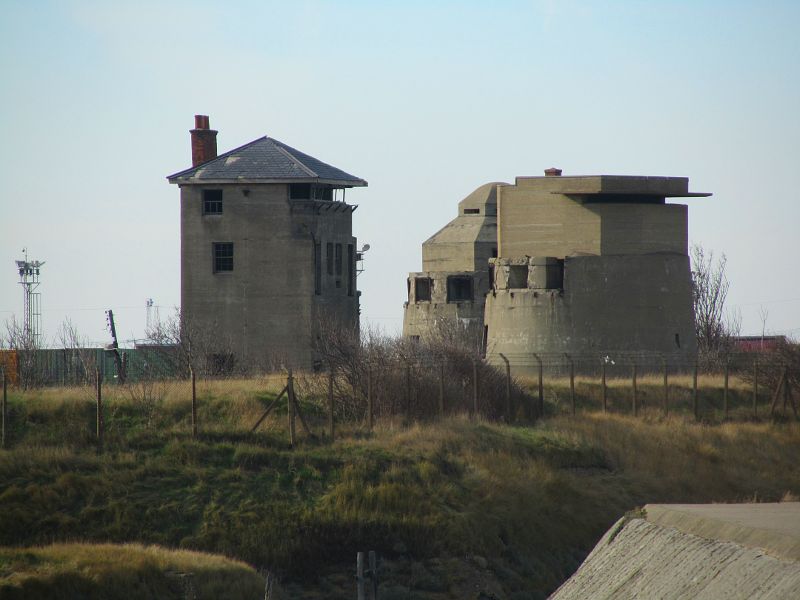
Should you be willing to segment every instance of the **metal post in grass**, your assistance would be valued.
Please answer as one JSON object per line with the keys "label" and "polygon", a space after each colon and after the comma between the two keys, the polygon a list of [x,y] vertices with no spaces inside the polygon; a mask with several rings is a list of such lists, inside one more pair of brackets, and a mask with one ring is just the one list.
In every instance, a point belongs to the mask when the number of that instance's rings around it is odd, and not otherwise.
{"label": "metal post in grass", "polygon": [[371,600],[378,600],[378,582],[377,559],[375,551],[369,551],[369,574],[371,582]]}
{"label": "metal post in grass", "polygon": [[727,420],[729,416],[729,393],[729,361],[726,359],[724,371],[724,380],[723,401],[724,419]]}
{"label": "metal post in grass", "polygon": [[196,378],[194,369],[190,367],[191,381],[191,417],[192,433],[192,437],[197,437],[197,416],[196,393]]}
{"label": "metal post in grass", "polygon": [[473,366],[473,379],[472,377],[473,391],[472,416],[477,419],[478,413],[478,389],[479,385],[478,374],[477,360],[474,358],[472,362]]}
{"label": "metal post in grass", "polygon": [[442,361],[439,366],[439,383],[438,387],[439,411],[440,418],[444,418],[445,414],[444,381],[445,383],[445,365]]}
{"label": "metal post in grass", "polygon": [[99,368],[97,368],[95,373],[96,377],[96,436],[99,452],[103,449],[104,426],[102,406],[102,376]]}
{"label": "metal post in grass", "polygon": [[759,369],[758,358],[756,357],[754,364],[753,386],[752,399],[752,403],[753,417],[757,419],[758,389],[758,385]]}
{"label": "metal post in grass", "polygon": [[632,366],[632,405],[633,413],[634,417],[638,416],[638,408],[637,385],[637,366],[635,361]]}
{"label": "metal post in grass", "polygon": [[607,394],[606,371],[606,361],[603,359],[601,359],[601,377],[602,399],[602,409],[605,414],[607,411]]}
{"label": "metal post in grass", "polygon": [[374,403],[372,385],[372,367],[368,363],[367,370],[367,412],[368,430],[371,432],[374,426]]}
{"label": "metal post in grass", "polygon": [[357,600],[366,600],[365,593],[364,561],[364,552],[357,552],[357,571],[356,575],[357,585]]}
{"label": "metal post in grass", "polygon": [[571,409],[572,415],[576,415],[576,407],[575,384],[575,377],[574,362],[569,354],[564,354],[569,363],[570,389],[570,393]]}
{"label": "metal post in grass", "polygon": [[410,424],[411,418],[411,367],[409,363],[406,363],[405,382],[405,400],[406,405],[405,407],[406,419]]}
{"label": "metal post in grass", "polygon": [[699,413],[698,390],[698,365],[696,361],[693,370],[693,387],[692,391],[693,405],[693,411],[696,422],[700,420]]}
{"label": "metal post in grass", "polygon": [[541,359],[535,352],[533,355],[537,361],[538,365],[538,411],[540,417],[544,417],[544,405],[543,382],[543,364]]}
{"label": "metal post in grass", "polygon": [[668,371],[668,364],[666,360],[664,360],[663,369],[664,392],[663,395],[663,411],[664,415],[667,415],[669,410],[669,394]]}
{"label": "metal post in grass", "polygon": [[331,366],[329,373],[328,382],[328,411],[329,431],[329,435],[331,442],[334,440],[335,432],[334,403],[334,371]]}
{"label": "metal post in grass", "polygon": [[291,367],[288,371],[287,384],[287,409],[288,425],[290,446],[294,448],[295,442],[295,413],[294,400],[293,375]]}
{"label": "metal post in grass", "polygon": [[506,422],[511,424],[512,420],[511,395],[511,374],[510,363],[505,354],[499,353],[499,355],[505,364],[506,376],[505,399],[505,404]]}
{"label": "metal post in grass", "polygon": [[5,369],[2,369],[2,405],[0,408],[0,412],[2,416],[2,424],[1,422],[2,434],[0,437],[0,447],[5,448],[6,446],[6,434],[7,412],[7,378]]}

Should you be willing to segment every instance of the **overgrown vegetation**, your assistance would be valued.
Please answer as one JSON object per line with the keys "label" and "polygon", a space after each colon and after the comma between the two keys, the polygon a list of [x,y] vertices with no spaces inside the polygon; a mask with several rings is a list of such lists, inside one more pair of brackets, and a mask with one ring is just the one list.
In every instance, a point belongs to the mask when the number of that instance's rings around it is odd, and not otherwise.
{"label": "overgrown vegetation", "polygon": [[[90,399],[60,389],[11,396],[11,449],[0,452],[0,544],[14,548],[68,541],[158,544],[166,547],[219,553],[277,573],[291,598],[352,598],[352,569],[357,550],[376,550],[382,559],[384,597],[391,598],[471,598],[482,590],[491,598],[543,598],[573,571],[603,532],[623,513],[649,502],[691,502],[776,501],[788,494],[800,495],[800,474],[795,465],[800,446],[800,428],[797,424],[741,423],[712,426],[697,424],[681,416],[662,418],[656,409],[637,419],[617,414],[584,413],[576,417],[558,416],[533,427],[518,427],[452,417],[443,421],[402,427],[399,421],[381,420],[372,435],[359,424],[340,425],[336,443],[307,439],[291,450],[285,432],[286,404],[255,434],[246,433],[272,396],[260,385],[245,383],[200,387],[201,437],[191,439],[185,396],[165,394],[152,423],[131,397],[108,396],[109,428],[103,454],[97,454],[93,438],[94,410]],[[317,432],[324,421],[311,404],[306,407]],[[11,548],[0,557],[26,552]],[[158,598],[182,598],[165,591]],[[201,567],[174,567],[195,573]],[[127,598],[152,597],[128,593]]]}

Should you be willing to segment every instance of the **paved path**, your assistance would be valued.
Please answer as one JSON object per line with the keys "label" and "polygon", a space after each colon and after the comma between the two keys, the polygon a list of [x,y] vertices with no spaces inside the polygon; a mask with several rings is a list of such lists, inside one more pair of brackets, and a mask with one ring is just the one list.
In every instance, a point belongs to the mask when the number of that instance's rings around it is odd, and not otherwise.
{"label": "paved path", "polygon": [[645,507],[646,518],[622,519],[609,530],[576,573],[551,596],[552,600],[602,599],[727,600],[752,599],[779,600],[800,599],[800,563],[797,552],[800,539],[800,503],[721,505],[649,505]]}

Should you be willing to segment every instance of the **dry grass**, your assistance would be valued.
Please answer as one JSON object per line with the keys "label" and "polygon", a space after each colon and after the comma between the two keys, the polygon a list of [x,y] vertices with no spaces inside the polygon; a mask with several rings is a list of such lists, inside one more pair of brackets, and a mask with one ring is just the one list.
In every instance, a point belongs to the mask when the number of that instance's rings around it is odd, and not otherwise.
{"label": "dry grass", "polygon": [[162,600],[172,598],[180,600],[186,597],[187,588],[191,588],[197,598],[214,599],[228,599],[257,598],[263,591],[264,582],[260,575],[244,563],[211,554],[181,550],[168,550],[158,546],[145,546],[138,544],[55,544],[44,547],[0,548],[0,597],[9,599],[90,598],[137,600]]}

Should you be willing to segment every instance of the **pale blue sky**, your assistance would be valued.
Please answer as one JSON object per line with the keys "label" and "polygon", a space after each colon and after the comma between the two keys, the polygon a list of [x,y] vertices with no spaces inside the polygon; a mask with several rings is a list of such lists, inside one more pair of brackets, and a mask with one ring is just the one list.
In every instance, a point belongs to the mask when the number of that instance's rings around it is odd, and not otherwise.
{"label": "pale blue sky", "polygon": [[103,310],[114,307],[122,339],[143,336],[146,297],[168,310],[179,302],[178,192],[164,177],[190,165],[189,133],[195,113],[209,114],[221,152],[267,134],[369,181],[369,187],[347,194],[359,206],[353,222],[359,241],[372,244],[360,283],[364,318],[394,331],[401,325],[406,273],[421,268],[420,243],[455,215],[457,202],[480,184],[560,167],[566,174],[627,174],[689,176],[692,190],[714,192],[713,198],[690,200],[690,239],[729,257],[730,305],[741,309],[745,334],[760,332],[759,306],[768,308],[767,330],[800,336],[800,193],[800,35],[800,2],[224,2],[0,2],[0,265],[0,321],[21,310],[23,297],[12,262],[26,245],[32,257],[47,261],[41,286],[45,335],[51,339],[66,316],[91,340],[106,341]]}

